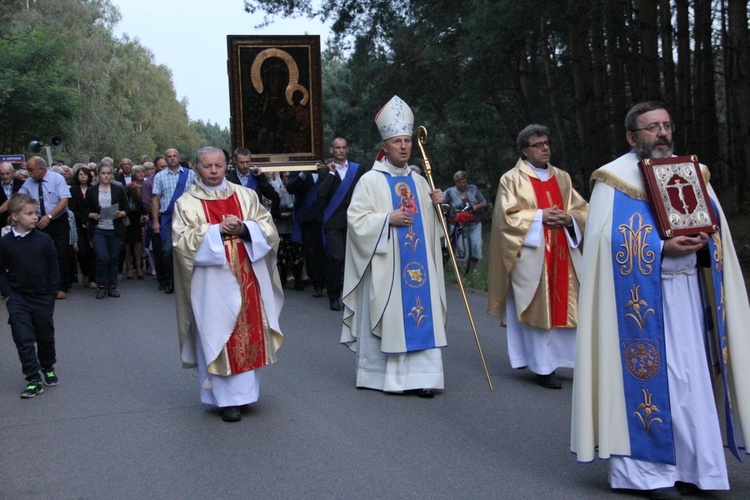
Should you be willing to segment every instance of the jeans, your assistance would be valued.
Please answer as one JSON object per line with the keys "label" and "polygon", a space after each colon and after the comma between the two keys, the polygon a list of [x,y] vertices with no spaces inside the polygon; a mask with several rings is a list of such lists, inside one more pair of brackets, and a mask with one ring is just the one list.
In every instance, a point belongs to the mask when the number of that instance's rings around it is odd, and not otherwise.
{"label": "jeans", "polygon": [[56,357],[53,316],[55,303],[55,295],[24,295],[12,293],[8,298],[6,304],[9,316],[8,322],[11,328],[12,334],[22,366],[23,373],[27,381],[41,381],[40,369],[51,370],[56,362]]}
{"label": "jeans", "polygon": [[92,242],[96,256],[96,274],[97,284],[99,288],[104,288],[108,287],[113,288],[117,287],[117,280],[119,259],[122,242],[122,238],[116,234],[114,230],[101,229],[97,227],[95,230]]}

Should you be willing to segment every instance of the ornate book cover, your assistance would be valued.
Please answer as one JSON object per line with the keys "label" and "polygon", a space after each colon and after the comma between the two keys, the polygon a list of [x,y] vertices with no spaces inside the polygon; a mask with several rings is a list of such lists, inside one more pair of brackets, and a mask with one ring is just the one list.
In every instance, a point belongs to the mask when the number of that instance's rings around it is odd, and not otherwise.
{"label": "ornate book cover", "polygon": [[654,210],[658,222],[660,234],[663,239],[681,235],[696,235],[700,232],[710,234],[718,230],[718,220],[709,199],[700,165],[695,155],[655,159],[645,159],[637,164],[643,176],[650,203]]}

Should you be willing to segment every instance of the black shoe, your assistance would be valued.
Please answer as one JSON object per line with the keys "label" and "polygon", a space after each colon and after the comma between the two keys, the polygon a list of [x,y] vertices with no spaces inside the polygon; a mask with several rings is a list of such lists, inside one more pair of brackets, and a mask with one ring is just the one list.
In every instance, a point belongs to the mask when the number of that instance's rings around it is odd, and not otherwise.
{"label": "black shoe", "polygon": [[23,392],[21,393],[20,397],[26,399],[32,398],[41,393],[44,392],[41,381],[30,381],[27,385]]}
{"label": "black shoe", "polygon": [[59,379],[55,373],[54,368],[48,369],[42,369],[43,379],[44,385],[51,386],[57,386],[59,383]]}
{"label": "black shoe", "polygon": [[648,498],[658,500],[665,499],[681,499],[682,495],[676,487],[672,486],[673,487],[667,487],[650,490],[648,492]]}
{"label": "black shoe", "polygon": [[96,299],[103,299],[105,298],[107,294],[107,290],[104,288],[98,288],[96,296]]}
{"label": "black shoe", "polygon": [[312,297],[317,298],[318,298],[322,297],[323,293],[322,289],[323,288],[315,286],[313,290]]}
{"label": "black shoe", "polygon": [[342,309],[341,302],[337,299],[332,299],[329,299],[329,305],[331,310],[336,311],[341,311]]}
{"label": "black shoe", "polygon": [[174,282],[172,281],[167,281],[165,285],[165,290],[166,294],[170,294],[174,293]]}
{"label": "black shoe", "polygon": [[236,406],[231,406],[223,408],[222,413],[222,420],[226,422],[240,422],[242,417],[240,407]]}
{"label": "black shoe", "polygon": [[429,399],[434,397],[434,391],[431,389],[413,389],[404,391],[404,394],[417,396],[417,397]]}
{"label": "black shoe", "polygon": [[536,374],[537,383],[541,386],[545,388],[554,389],[561,389],[562,385],[561,381],[556,377],[555,372],[550,373],[552,374],[544,375]]}
{"label": "black shoe", "polygon": [[692,483],[677,481],[675,484],[675,488],[683,495],[691,495],[700,493],[702,490],[696,485]]}

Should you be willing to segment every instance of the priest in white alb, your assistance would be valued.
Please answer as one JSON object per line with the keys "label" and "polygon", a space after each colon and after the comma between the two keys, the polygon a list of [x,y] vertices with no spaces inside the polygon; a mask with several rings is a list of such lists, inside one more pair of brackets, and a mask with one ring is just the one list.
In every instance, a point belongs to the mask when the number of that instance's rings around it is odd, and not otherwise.
{"label": "priest in white alb", "polygon": [[201,386],[201,401],[221,408],[223,421],[234,422],[241,420],[241,407],[257,401],[259,392],[257,369],[276,361],[276,352],[283,342],[278,320],[283,303],[283,296],[276,268],[276,254],[279,238],[270,214],[259,202],[254,191],[225,181],[226,163],[222,150],[206,146],[197,153],[196,180],[177,201],[173,221],[177,312],[181,359],[185,368],[197,367]]}
{"label": "priest in white alb", "polygon": [[345,310],[341,341],[356,353],[356,386],[388,392],[412,394],[426,398],[434,397],[434,390],[444,389],[441,349],[446,345],[445,326],[446,306],[440,237],[442,233],[435,207],[445,199],[441,190],[431,190],[426,180],[415,172],[408,163],[412,147],[413,114],[408,105],[395,95],[379,112],[375,120],[383,142],[381,152],[371,171],[362,176],[353,194],[347,215],[348,224],[343,299]]}
{"label": "priest in white alb", "polygon": [[625,118],[626,138],[633,149],[594,172],[590,214],[586,226],[580,294],[576,365],[573,388],[571,448],[580,462],[590,462],[596,457],[610,460],[609,482],[613,489],[645,490],[650,498],[675,498],[702,490],[728,490],[727,450],[741,460],[750,431],[750,364],[746,361],[750,348],[750,310],[745,284],[725,215],[710,185],[708,168],[702,166],[706,192],[691,191],[693,203],[698,196],[712,205],[719,222],[712,234],[696,230],[696,234],[662,238],[638,163],[647,158],[672,158],[674,125],[664,102],[648,101],[633,106]]}
{"label": "priest in white alb", "polygon": [[488,289],[488,313],[501,318],[502,325],[506,326],[509,357],[513,368],[529,368],[536,376],[537,383],[545,388],[558,389],[563,387],[555,372],[556,368],[574,368],[577,319],[577,302],[581,261],[580,245],[587,215],[587,203],[573,187],[569,173],[549,163],[551,157],[550,134],[546,126],[535,124],[526,127],[518,134],[517,143],[521,156],[514,167],[502,176],[497,193],[491,231]]}

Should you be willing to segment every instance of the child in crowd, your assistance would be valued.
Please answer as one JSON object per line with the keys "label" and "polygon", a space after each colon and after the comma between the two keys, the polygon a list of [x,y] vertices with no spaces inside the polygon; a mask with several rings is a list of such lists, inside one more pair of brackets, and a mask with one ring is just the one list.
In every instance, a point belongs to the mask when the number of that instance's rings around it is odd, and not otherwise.
{"label": "child in crowd", "polygon": [[56,250],[52,239],[46,234],[35,229],[38,221],[36,210],[38,201],[26,194],[18,193],[12,196],[8,204],[9,216],[13,229],[0,239],[0,293],[6,302],[13,339],[16,345],[24,374],[28,383],[20,398],[32,398],[43,391],[42,377],[45,385],[56,386],[59,382],[54,370],[56,359],[53,316],[55,301],[59,283],[59,274]]}

